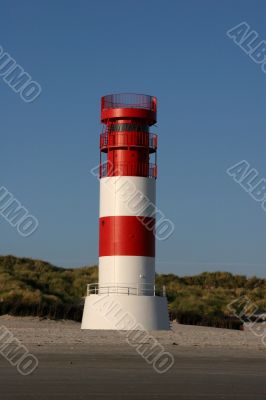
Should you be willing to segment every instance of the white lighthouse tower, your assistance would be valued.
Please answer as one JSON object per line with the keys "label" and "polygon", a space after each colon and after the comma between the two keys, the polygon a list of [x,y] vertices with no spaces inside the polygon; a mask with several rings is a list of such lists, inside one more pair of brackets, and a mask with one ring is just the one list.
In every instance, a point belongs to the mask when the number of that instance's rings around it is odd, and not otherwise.
{"label": "white lighthouse tower", "polygon": [[[102,97],[101,106],[101,118],[104,128],[100,138],[100,151],[101,155],[100,170],[99,260],[99,283],[88,285],[82,323],[82,329],[121,329],[117,321],[117,314],[111,310],[110,304],[117,304],[121,306],[120,313],[124,312],[137,322],[137,329],[154,330],[170,330],[168,316],[167,301],[164,291],[158,290],[155,286],[155,233],[156,221],[154,213],[155,204],[157,169],[156,159],[157,145],[157,135],[150,133],[150,127],[156,123],[157,115],[157,99],[152,96],[132,94],[117,94]],[[130,324],[122,329],[134,329]],[[154,157],[154,163],[150,162],[150,157]],[[108,316],[105,312],[110,308]]]}

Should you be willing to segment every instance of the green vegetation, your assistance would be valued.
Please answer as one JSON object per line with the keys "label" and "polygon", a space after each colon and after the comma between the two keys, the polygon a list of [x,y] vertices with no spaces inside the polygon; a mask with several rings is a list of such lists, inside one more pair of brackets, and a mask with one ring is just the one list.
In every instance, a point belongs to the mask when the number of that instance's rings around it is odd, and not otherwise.
{"label": "green vegetation", "polygon": [[226,272],[205,272],[199,275],[184,277],[180,277],[173,275],[158,275],[156,280],[158,285],[166,285],[171,319],[176,319],[181,323],[240,329],[242,324],[238,319],[231,314],[227,305],[241,297],[245,296],[261,310],[266,310],[266,279],[260,279],[256,277],[248,278],[242,275],[236,275]]}
{"label": "green vegetation", "polygon": [[[86,284],[98,281],[97,266],[77,268],[60,268],[39,260],[33,260],[26,258],[18,258],[11,256],[0,257],[0,314],[25,315],[34,315],[42,317],[72,319],[79,321],[81,320],[83,305],[83,298],[86,292]],[[231,317],[227,306],[230,302],[246,294],[261,310],[266,310],[266,279],[260,279],[255,277],[249,278],[238,275],[233,275],[227,272],[219,272],[211,273],[205,272],[199,275],[184,277],[179,277],[173,274],[156,276],[156,284],[160,287],[165,285],[169,304],[170,317],[183,323],[238,328],[240,324],[236,319]]]}
{"label": "green vegetation", "polygon": [[85,294],[86,290],[86,284],[94,282],[98,280],[97,266],[72,269],[60,268],[39,260],[33,260],[26,258],[18,258],[11,256],[0,257],[0,314],[25,315],[35,315],[43,317],[81,320],[82,312],[82,298]]}

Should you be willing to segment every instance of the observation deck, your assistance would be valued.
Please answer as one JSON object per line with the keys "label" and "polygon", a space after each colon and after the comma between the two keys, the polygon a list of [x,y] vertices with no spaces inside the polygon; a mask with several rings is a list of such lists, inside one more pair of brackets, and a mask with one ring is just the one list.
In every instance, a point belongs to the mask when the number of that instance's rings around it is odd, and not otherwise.
{"label": "observation deck", "polygon": [[156,97],[142,94],[123,93],[119,94],[112,94],[101,97],[101,119],[102,123],[107,123],[112,120],[141,119],[146,121],[148,125],[152,125],[156,123],[157,119],[157,101]]}

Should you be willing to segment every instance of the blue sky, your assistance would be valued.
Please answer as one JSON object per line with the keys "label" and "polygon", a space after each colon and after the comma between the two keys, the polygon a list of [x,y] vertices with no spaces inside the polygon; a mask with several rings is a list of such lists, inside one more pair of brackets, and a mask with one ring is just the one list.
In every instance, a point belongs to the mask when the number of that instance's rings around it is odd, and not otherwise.
{"label": "blue sky", "polygon": [[34,103],[25,103],[0,77],[1,130],[0,186],[5,186],[39,221],[39,228],[31,237],[23,238],[4,219],[0,217],[0,253],[44,259],[57,265],[76,266],[97,263],[98,229],[98,182],[89,172],[99,161],[98,143],[101,127],[99,119],[100,96],[108,93],[131,92],[157,95],[159,104],[158,120],[159,150],[158,158],[159,170],[157,203],[159,207],[175,224],[175,232],[168,240],[157,243],[157,271],[162,272],[173,272],[181,275],[198,273],[205,270],[224,270],[251,275],[265,276],[266,254],[266,212],[226,172],[227,168],[245,158],[262,178],[266,177],[266,157],[265,111],[266,73],[226,35],[226,31],[244,20],[266,41],[265,1],[227,1],[187,0],[177,1],[81,0],[11,1],[2,0],[1,5],[0,44],[42,87],[42,93]]}

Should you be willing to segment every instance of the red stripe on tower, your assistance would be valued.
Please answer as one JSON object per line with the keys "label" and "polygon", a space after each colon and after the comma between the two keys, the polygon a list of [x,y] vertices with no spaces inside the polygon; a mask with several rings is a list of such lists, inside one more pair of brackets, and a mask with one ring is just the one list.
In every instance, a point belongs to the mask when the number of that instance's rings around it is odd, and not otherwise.
{"label": "red stripe on tower", "polygon": [[113,216],[109,217],[104,217],[100,218],[100,234],[99,255],[100,257],[107,256],[129,255],[136,256],[155,257],[155,239],[153,231],[155,224],[155,219],[146,217],[122,216]]}

